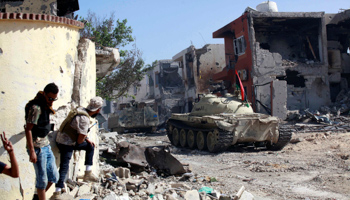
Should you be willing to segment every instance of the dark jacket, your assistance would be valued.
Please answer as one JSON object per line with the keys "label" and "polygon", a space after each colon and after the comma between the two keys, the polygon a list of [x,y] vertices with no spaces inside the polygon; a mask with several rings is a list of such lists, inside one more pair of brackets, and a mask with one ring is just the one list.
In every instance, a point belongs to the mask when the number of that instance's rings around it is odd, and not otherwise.
{"label": "dark jacket", "polygon": [[46,100],[42,98],[35,98],[27,103],[25,109],[25,119],[27,119],[29,110],[33,105],[37,105],[40,106],[41,110],[41,113],[39,117],[38,122],[37,124],[33,126],[32,131],[31,129],[33,138],[40,137],[42,138],[48,135],[51,130],[53,130],[53,124],[50,124],[49,114],[53,112],[52,111],[47,105]]}

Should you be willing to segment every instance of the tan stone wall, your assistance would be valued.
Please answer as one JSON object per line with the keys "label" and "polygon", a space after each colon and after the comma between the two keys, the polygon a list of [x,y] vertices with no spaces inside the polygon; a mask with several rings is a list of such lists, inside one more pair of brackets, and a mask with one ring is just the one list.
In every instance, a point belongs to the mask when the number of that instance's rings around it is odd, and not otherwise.
{"label": "tan stone wall", "polygon": [[[87,46],[83,63],[79,62],[77,46],[78,48],[79,38],[78,27],[67,25],[63,23],[56,23],[44,21],[24,20],[12,20],[0,19],[0,108],[1,112],[0,119],[0,131],[6,131],[8,137],[14,145],[16,155],[20,168],[20,179],[13,179],[4,175],[0,175],[0,199],[23,199],[20,190],[20,183],[23,189],[24,199],[31,199],[35,188],[35,174],[33,166],[29,161],[29,158],[25,148],[26,144],[25,136],[23,126],[25,124],[24,115],[24,108],[26,103],[33,98],[38,91],[43,89],[47,83],[54,82],[59,86],[60,91],[58,96],[59,100],[54,103],[54,109],[61,109],[66,108],[66,112],[70,107],[66,105],[72,101],[72,94],[79,90],[79,102],[74,102],[85,107],[88,103],[90,98],[95,96],[96,64],[94,51],[95,45],[90,41],[84,41]],[[81,68],[80,73],[81,80],[76,88],[73,89],[74,79],[77,63],[80,63]],[[0,144],[0,160],[4,162],[9,163],[7,154]],[[56,129],[59,127],[61,121],[63,120],[64,114],[55,117]],[[53,148],[57,159],[58,155],[57,149]],[[47,194],[50,197],[52,190]]]}

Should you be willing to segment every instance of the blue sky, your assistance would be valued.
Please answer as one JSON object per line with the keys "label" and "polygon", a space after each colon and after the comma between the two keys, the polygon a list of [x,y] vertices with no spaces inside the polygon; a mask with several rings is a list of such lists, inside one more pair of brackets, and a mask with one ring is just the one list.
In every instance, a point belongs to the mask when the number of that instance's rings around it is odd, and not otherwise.
{"label": "blue sky", "polygon": [[[155,60],[170,59],[176,54],[193,44],[196,48],[200,48],[207,44],[224,44],[223,39],[212,39],[212,33],[239,17],[248,6],[255,9],[257,5],[263,2],[263,0],[159,0],[79,0],[80,10],[74,13],[82,17],[87,16],[88,9],[101,17],[108,17],[113,10],[117,19],[128,19],[127,25],[132,27],[133,31],[133,36],[136,37],[136,46],[143,52],[142,56],[146,64],[150,64]],[[315,12],[338,13],[340,9],[350,9],[350,0],[275,0],[279,12]]]}

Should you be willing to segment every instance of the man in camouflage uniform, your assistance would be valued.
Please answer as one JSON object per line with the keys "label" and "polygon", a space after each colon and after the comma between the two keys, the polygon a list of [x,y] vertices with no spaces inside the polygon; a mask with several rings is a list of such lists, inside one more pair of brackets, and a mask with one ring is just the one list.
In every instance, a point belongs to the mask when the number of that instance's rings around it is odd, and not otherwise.
{"label": "man in camouflage uniform", "polygon": [[25,117],[26,121],[25,130],[27,145],[27,151],[29,155],[30,161],[33,163],[36,175],[36,181],[37,195],[34,195],[34,199],[45,200],[46,196],[45,192],[49,189],[52,184],[58,182],[58,173],[55,161],[55,158],[51,149],[50,143],[47,136],[52,130],[53,126],[50,122],[49,117],[51,113],[56,114],[52,107],[54,101],[58,100],[57,99],[59,89],[55,83],[51,83],[45,86],[44,91],[39,91],[34,99],[30,101],[26,104],[25,111]]}
{"label": "man in camouflage uniform", "polygon": [[56,191],[51,199],[61,199],[62,190],[67,173],[69,169],[69,163],[72,156],[74,150],[86,150],[85,159],[86,170],[83,179],[86,182],[97,182],[98,178],[92,174],[92,170],[94,150],[95,144],[87,137],[88,135],[90,123],[90,117],[95,118],[100,111],[103,105],[103,99],[100,97],[95,97],[90,100],[89,104],[86,108],[80,107],[76,108],[71,111],[61,125],[56,140],[57,145],[60,151],[60,159],[59,180],[56,185]]}

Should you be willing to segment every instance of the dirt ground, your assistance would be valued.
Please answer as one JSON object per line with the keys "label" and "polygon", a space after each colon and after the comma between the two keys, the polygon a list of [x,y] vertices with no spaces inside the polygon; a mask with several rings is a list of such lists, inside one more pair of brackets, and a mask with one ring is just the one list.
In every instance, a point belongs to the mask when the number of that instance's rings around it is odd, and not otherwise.
{"label": "dirt ground", "polygon": [[[265,149],[247,148],[238,147],[230,149],[224,152],[216,154],[195,150],[189,150],[180,148],[172,147],[164,131],[158,134],[124,134],[128,141],[139,144],[142,146],[155,146],[170,145],[171,154],[181,162],[190,164],[192,171],[196,178],[195,181],[184,182],[194,189],[198,189],[204,186],[210,187],[224,194],[233,195],[243,186],[247,192],[253,194],[254,198],[263,200],[272,199],[306,199],[310,200],[321,199],[350,199],[350,133],[337,133],[333,132],[311,133],[297,133],[293,134],[293,140],[297,139],[301,142],[289,143],[282,151],[269,151]],[[211,178],[218,181],[205,181]],[[169,177],[168,179],[173,181],[174,177]]]}

